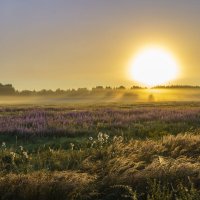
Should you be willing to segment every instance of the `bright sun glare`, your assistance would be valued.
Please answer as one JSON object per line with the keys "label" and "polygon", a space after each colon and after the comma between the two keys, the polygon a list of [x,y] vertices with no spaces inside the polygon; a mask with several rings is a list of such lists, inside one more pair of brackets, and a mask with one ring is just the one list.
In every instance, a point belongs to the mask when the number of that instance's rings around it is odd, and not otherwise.
{"label": "bright sun glare", "polygon": [[178,65],[175,58],[167,51],[161,48],[155,47],[150,47],[144,49],[137,54],[134,58],[131,63],[131,75],[132,79],[145,85],[149,87],[166,83],[176,78],[178,74]]}

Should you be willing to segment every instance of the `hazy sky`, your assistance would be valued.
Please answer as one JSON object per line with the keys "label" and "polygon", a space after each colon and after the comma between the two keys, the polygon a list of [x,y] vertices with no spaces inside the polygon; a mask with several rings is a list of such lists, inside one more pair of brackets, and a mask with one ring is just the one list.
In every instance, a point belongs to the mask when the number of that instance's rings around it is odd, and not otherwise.
{"label": "hazy sky", "polygon": [[0,0],[0,82],[5,83],[11,83],[18,89],[67,88],[88,87],[99,85],[106,85],[117,86],[122,85],[129,86],[135,83],[127,78],[127,67],[130,60],[139,49],[144,46],[150,44],[160,45],[170,50],[178,60],[181,66],[182,75],[175,83],[184,84],[200,84],[200,0]]}

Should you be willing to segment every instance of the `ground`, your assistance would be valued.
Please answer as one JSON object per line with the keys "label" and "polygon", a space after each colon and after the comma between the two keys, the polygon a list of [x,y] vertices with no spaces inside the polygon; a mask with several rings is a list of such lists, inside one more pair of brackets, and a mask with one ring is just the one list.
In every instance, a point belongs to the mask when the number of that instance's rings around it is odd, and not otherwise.
{"label": "ground", "polygon": [[200,102],[179,102],[139,103],[131,104],[112,103],[104,104],[84,104],[36,105],[6,105],[0,107],[0,138],[1,142],[0,157],[0,169],[1,173],[0,186],[0,199],[71,199],[149,199],[200,199],[200,138],[199,134],[200,124]]}

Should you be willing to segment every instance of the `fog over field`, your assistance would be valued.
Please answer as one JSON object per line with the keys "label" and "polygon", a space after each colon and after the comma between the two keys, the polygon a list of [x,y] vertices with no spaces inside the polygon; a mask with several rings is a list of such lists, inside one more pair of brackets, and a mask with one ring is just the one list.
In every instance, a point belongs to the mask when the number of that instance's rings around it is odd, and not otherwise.
{"label": "fog over field", "polygon": [[193,89],[195,88],[189,88],[173,89],[167,88],[165,89],[131,89],[133,90],[127,89],[121,90],[107,91],[103,91],[105,90],[94,92],[88,91],[85,93],[80,93],[78,92],[74,94],[56,94],[52,93],[48,94],[32,94],[8,95],[1,95],[0,102],[1,105],[8,104],[39,104],[37,105],[44,104],[82,104],[93,103],[91,104],[100,103],[120,103],[124,104],[128,103],[132,104],[140,102],[153,102],[180,101],[184,102],[185,101],[200,101],[200,88]]}

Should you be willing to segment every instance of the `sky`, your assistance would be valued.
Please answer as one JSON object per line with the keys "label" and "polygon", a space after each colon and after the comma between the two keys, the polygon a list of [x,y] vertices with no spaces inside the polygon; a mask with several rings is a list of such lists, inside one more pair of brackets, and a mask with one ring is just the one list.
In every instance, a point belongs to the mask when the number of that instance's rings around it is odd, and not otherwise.
{"label": "sky", "polygon": [[0,83],[12,83],[16,89],[34,89],[38,90],[43,88],[50,89],[62,88],[61,89],[84,87],[90,88],[97,85],[110,86],[116,86],[123,85],[128,87],[136,83],[128,77],[128,64],[141,47],[151,44],[160,45],[167,49],[175,56],[179,63],[181,71],[180,76],[172,83],[179,84],[187,84],[200,85],[200,11],[200,0],[159,0],[0,0]]}

